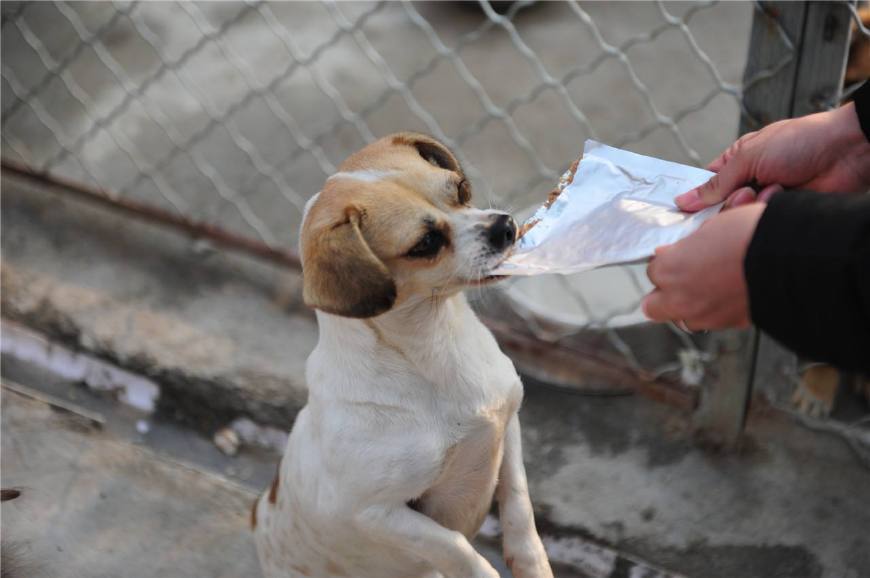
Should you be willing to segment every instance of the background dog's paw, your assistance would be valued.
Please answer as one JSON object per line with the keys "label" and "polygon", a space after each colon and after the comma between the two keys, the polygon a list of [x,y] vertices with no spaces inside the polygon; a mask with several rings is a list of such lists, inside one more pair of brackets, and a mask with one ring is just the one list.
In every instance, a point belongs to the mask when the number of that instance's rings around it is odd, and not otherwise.
{"label": "background dog's paw", "polygon": [[807,368],[804,372],[799,383],[796,387],[792,398],[792,402],[798,411],[806,415],[814,417],[828,417],[833,409],[840,378],[839,372],[836,368],[825,365],[814,365]]}

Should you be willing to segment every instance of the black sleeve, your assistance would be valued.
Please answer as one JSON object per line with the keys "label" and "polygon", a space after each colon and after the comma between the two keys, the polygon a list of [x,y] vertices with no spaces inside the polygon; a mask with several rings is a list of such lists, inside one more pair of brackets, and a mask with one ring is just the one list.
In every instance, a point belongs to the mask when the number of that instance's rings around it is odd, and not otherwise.
{"label": "black sleeve", "polygon": [[862,131],[870,143],[870,81],[866,81],[858,90],[853,93],[852,98],[855,104],[855,108]]}
{"label": "black sleeve", "polygon": [[744,263],[752,320],[762,330],[803,357],[831,363],[845,369],[870,374],[870,195],[842,195],[787,191],[774,196],[763,213],[750,244]]}

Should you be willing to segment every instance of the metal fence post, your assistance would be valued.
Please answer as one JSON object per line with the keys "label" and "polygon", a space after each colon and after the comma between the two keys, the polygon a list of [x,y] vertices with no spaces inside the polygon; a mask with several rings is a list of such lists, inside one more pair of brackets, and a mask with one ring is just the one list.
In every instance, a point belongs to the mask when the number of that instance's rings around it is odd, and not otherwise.
{"label": "metal fence post", "polygon": [[[777,120],[804,115],[823,110],[838,99],[841,92],[849,46],[850,12],[847,2],[789,2],[775,1],[759,3],[754,17],[748,58],[744,75],[744,83],[748,85],[743,94],[743,105],[747,113],[741,117],[740,134],[755,130]],[[776,69],[778,61],[783,63],[777,73],[768,78],[755,78],[760,72]]]}
{"label": "metal fence post", "polygon": [[[747,108],[760,107],[765,114],[765,124],[783,118],[796,117],[821,111],[839,102],[849,47],[850,13],[846,2],[823,2],[815,1],[804,4],[787,4],[783,9],[790,13],[804,12],[804,22],[800,36],[795,43],[797,67],[790,86],[783,86],[783,97],[788,98],[789,108],[764,110],[765,103],[763,99],[750,103],[745,99]],[[758,363],[754,376],[755,382],[768,388],[791,389],[797,381],[797,357],[766,335],[762,334],[759,345]],[[741,133],[745,131],[741,123]]]}
{"label": "metal fence post", "polygon": [[[743,113],[740,123],[740,134],[756,129],[777,119],[790,116],[793,91],[799,60],[796,53],[803,31],[806,9],[805,3],[768,2],[757,4],[751,32],[749,50],[744,75]],[[694,424],[700,436],[724,448],[732,448],[737,444],[745,424],[748,405],[752,392],[755,369],[752,360],[757,350],[759,339],[753,332],[732,330],[718,333],[713,337],[712,350],[718,354],[716,365],[703,385],[700,405],[694,417]],[[768,77],[758,76],[772,70],[777,71]]]}
{"label": "metal fence post", "polygon": [[[838,100],[841,93],[849,45],[850,14],[848,2],[795,2],[774,1],[759,3],[754,17],[748,58],[744,75],[743,103],[746,113],[741,118],[739,134],[755,130],[777,120],[804,115],[823,110]],[[764,71],[777,70],[777,62],[781,63],[778,72],[767,78],[755,78]]]}
{"label": "metal fence post", "polygon": [[[794,78],[790,110],[787,116],[796,117],[818,112],[837,105],[840,99],[849,48],[850,14],[847,2],[814,2],[806,4],[805,24],[798,54],[799,64]],[[759,363],[754,376],[755,382],[767,389],[781,394],[793,389],[798,380],[798,358],[767,335],[762,335],[758,355]],[[772,117],[770,122],[780,118]]]}
{"label": "metal fence post", "polygon": [[753,361],[755,340],[752,331],[740,330],[727,330],[719,332],[712,337],[711,348],[716,363],[710,367],[702,387],[699,406],[693,417],[694,427],[699,438],[720,448],[727,449],[735,447],[743,429],[752,388]]}
{"label": "metal fence post", "polygon": [[[740,124],[740,134],[758,129],[774,121],[819,111],[839,100],[848,52],[850,13],[846,2],[775,2],[759,2],[754,16],[748,58],[744,74],[743,113]],[[723,332],[714,343],[720,353],[719,366],[705,385],[695,423],[702,434],[725,447],[736,445],[744,425],[750,397],[755,383],[771,386],[786,379],[791,385],[796,367],[796,357],[769,337],[755,330],[751,339],[747,332]],[[763,71],[777,71],[766,77]]]}
{"label": "metal fence post", "polygon": [[818,112],[837,105],[840,99],[848,56],[851,19],[847,2],[827,2],[813,1],[808,4],[800,55],[800,62],[795,81],[794,95],[791,116],[796,117]]}
{"label": "metal fence post", "polygon": [[[791,93],[791,106],[785,115],[770,116],[767,122],[789,117],[796,117],[821,111],[839,103],[849,47],[850,13],[846,2],[813,2],[805,5],[805,21],[797,55],[799,65],[795,72]],[[758,355],[759,362],[754,377],[756,383],[772,392],[785,393],[794,388],[797,378],[798,358],[767,335],[762,335]]]}

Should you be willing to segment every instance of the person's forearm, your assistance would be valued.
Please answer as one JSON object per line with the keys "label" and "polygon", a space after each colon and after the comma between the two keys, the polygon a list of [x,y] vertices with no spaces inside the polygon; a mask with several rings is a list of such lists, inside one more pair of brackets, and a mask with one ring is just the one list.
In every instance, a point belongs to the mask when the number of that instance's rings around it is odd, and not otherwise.
{"label": "person's forearm", "polygon": [[838,196],[798,192],[787,192],[774,197],[761,217],[748,249],[744,263],[752,321],[760,328],[801,355],[821,361],[827,361],[844,368],[870,373],[870,197],[863,195]]}

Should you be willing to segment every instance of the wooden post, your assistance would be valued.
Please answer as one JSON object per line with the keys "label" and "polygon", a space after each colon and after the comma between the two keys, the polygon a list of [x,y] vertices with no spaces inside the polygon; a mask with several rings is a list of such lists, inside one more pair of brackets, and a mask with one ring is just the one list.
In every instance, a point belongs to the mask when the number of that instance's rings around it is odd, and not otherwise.
{"label": "wooden post", "polygon": [[[774,121],[822,110],[829,103],[836,102],[840,94],[848,49],[850,20],[848,7],[842,2],[774,2],[761,2],[753,20],[748,59],[744,75],[745,90],[742,101],[748,114],[741,117],[740,134],[756,130]],[[704,384],[699,408],[695,415],[694,424],[702,436],[725,448],[734,447],[744,427],[754,382],[770,384],[787,380],[796,373],[797,358],[770,338],[758,332],[725,331],[714,336],[713,351],[718,354],[716,366]]]}

